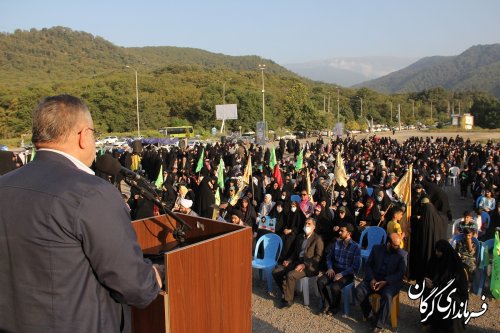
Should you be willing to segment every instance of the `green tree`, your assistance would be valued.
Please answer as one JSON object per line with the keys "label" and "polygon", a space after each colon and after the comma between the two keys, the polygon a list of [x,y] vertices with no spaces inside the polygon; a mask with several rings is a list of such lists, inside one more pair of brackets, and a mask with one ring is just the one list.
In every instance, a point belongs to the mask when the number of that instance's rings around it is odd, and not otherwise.
{"label": "green tree", "polygon": [[484,128],[495,129],[500,128],[500,104],[498,100],[492,97],[486,96],[479,96],[474,102],[471,109],[471,113],[474,117],[474,121],[476,125]]}

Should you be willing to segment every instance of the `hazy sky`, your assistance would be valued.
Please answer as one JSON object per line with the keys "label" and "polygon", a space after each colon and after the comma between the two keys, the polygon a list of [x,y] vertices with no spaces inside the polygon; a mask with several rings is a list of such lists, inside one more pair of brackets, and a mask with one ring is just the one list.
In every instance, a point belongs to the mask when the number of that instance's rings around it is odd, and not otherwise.
{"label": "hazy sky", "polygon": [[399,56],[416,58],[435,55],[456,55],[473,45],[500,43],[500,0],[316,0],[266,0],[231,1],[227,0],[162,0],[122,1],[110,0],[64,0],[0,0],[0,32],[12,32],[16,29],[24,29],[62,26],[100,36],[119,46],[173,46],[192,47],[230,55],[257,55],[284,64],[340,57],[383,56]]}

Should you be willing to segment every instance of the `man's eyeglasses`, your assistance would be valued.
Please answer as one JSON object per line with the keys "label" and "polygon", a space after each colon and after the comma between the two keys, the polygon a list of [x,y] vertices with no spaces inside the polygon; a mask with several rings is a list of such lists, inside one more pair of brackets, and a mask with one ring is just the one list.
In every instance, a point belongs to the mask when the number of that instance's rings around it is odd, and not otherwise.
{"label": "man's eyeglasses", "polygon": [[77,133],[80,134],[84,131],[87,130],[87,129],[92,131],[95,137],[100,136],[98,135],[102,134],[93,128],[88,127],[83,129],[79,132]]}

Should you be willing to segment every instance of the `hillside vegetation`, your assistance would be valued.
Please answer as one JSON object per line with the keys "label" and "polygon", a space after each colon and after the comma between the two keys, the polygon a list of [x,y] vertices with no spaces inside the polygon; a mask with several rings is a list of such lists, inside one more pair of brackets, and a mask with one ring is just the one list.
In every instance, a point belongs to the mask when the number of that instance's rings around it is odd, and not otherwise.
{"label": "hillside vegetation", "polygon": [[[97,129],[104,133],[134,131],[136,118],[135,69],[138,74],[139,105],[141,129],[156,130],[161,127],[192,123],[198,130],[208,130],[213,126],[221,126],[215,118],[215,105],[222,104],[224,91],[226,103],[238,104],[239,119],[228,121],[228,129],[237,129],[242,126],[243,131],[253,129],[256,122],[262,120],[262,79],[258,64],[265,64],[265,110],[270,129],[317,129],[332,128],[337,120],[337,90],[335,86],[304,79],[288,71],[274,62],[257,56],[233,57],[190,48],[165,47],[126,48],[117,46],[100,37],[62,27],[0,33],[0,138],[13,138],[30,132],[32,108],[45,96],[66,93],[82,97],[90,107]],[[489,126],[500,127],[500,122],[495,112],[499,102],[487,94],[476,92],[453,93],[440,88],[423,90],[415,93],[388,96],[365,88],[357,89],[339,88],[340,121],[353,130],[367,126],[366,118],[373,119],[375,123],[395,124],[397,105],[401,104],[401,119],[403,123],[447,121],[448,101],[461,101],[462,110],[481,113],[484,108],[494,115],[485,117]],[[475,111],[476,101],[482,101],[481,108]],[[363,114],[361,117],[361,98],[363,102]],[[391,121],[391,102],[393,106],[393,116]],[[430,107],[431,100],[433,104],[432,118]]]}
{"label": "hillside vegetation", "polygon": [[500,44],[493,44],[491,45],[480,45],[474,46],[465,51],[461,55],[442,57],[443,56],[426,57],[405,68],[380,78],[362,83],[355,87],[365,87],[386,93],[400,93],[418,91],[426,89],[430,87],[441,87],[448,90],[459,91],[484,91],[500,99]]}

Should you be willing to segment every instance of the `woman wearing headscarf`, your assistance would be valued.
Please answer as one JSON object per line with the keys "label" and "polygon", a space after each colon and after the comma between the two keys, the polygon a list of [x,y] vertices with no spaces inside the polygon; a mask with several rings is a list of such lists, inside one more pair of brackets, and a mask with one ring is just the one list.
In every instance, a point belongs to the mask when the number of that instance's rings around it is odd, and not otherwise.
{"label": "woman wearing headscarf", "polygon": [[260,218],[267,216],[271,211],[275,204],[275,203],[272,199],[272,198],[271,194],[266,194],[264,197],[264,201],[261,203],[258,215],[259,219]]}
{"label": "woman wearing headscarf", "polygon": [[269,233],[274,233],[280,236],[283,234],[283,231],[286,225],[285,216],[283,209],[283,203],[279,200],[272,209],[268,215],[271,219],[275,219],[274,226],[274,231],[269,229],[260,229],[260,227],[257,231],[257,235],[256,240],[258,240],[261,236],[266,234]]}
{"label": "woman wearing headscarf", "polygon": [[317,204],[314,209],[314,216],[316,220],[316,224],[315,233],[321,236],[324,244],[329,244],[333,237],[333,232],[332,234],[333,226],[333,219],[328,209],[328,208],[321,206],[323,205]]}
{"label": "woman wearing headscarf", "polygon": [[215,203],[215,196],[212,189],[216,186],[216,177],[203,177],[197,189],[193,209],[199,216],[212,219],[213,215],[213,206]]}
{"label": "woman wearing headscarf", "polygon": [[252,226],[253,231],[257,233],[257,229],[258,225],[256,223],[257,218],[257,214],[253,206],[250,202],[250,200],[246,195],[239,200],[238,201],[235,207],[235,209],[241,211],[243,215],[242,219],[244,224],[248,226]]}
{"label": "woman wearing headscarf", "polygon": [[381,217],[380,211],[378,209],[377,205],[374,204],[374,200],[371,198],[367,198],[365,205],[361,209],[359,214],[356,220],[357,224],[352,237],[357,241],[360,237],[362,231],[367,227],[373,226],[377,226],[380,221]]}
{"label": "woman wearing headscarf", "polygon": [[281,196],[281,190],[280,190],[278,182],[274,181],[266,188],[266,193],[271,195],[272,201],[275,202],[279,201]]}
{"label": "woman wearing headscarf", "polygon": [[301,199],[299,206],[302,211],[306,217],[310,217],[314,212],[314,206],[312,202],[310,201],[308,193],[307,194],[306,190],[302,190],[300,195]]}
{"label": "woman wearing headscarf", "polygon": [[[436,309],[438,301],[440,306],[448,306],[450,301],[455,304],[450,304],[449,308],[459,309],[461,303],[465,304],[468,299],[468,287],[466,275],[460,258],[456,251],[451,246],[448,241],[441,239],[435,243],[435,248],[425,274],[425,290],[422,299],[427,298],[435,287],[439,290],[444,289],[450,281],[454,279],[453,283],[448,288],[443,297],[437,297],[427,302],[433,302],[434,306],[428,306],[427,311],[421,314],[424,326],[430,326],[431,332],[465,332],[464,318],[459,318],[451,319],[453,315],[448,316],[451,318],[444,319],[448,311],[443,313]],[[416,280],[420,284],[423,282]]]}
{"label": "woman wearing headscarf", "polygon": [[447,220],[436,209],[426,196],[421,201],[419,211],[412,217],[411,226],[410,257],[409,265],[410,273],[410,279],[420,281],[423,279],[423,274],[427,269],[431,258],[434,252],[434,247],[437,241],[443,239],[447,239]]}
{"label": "woman wearing headscarf", "polygon": [[281,252],[280,258],[280,262],[285,259],[290,257],[292,251],[294,250],[293,245],[297,235],[301,232],[304,225],[305,220],[305,216],[298,206],[299,206],[298,202],[292,200],[290,210],[286,215],[285,220],[285,226],[283,232],[281,236],[283,241],[283,248]]}

